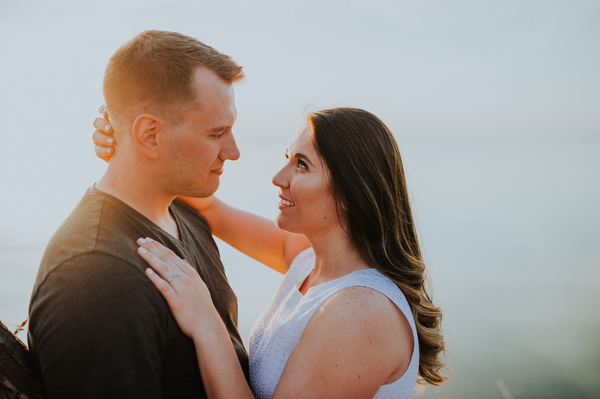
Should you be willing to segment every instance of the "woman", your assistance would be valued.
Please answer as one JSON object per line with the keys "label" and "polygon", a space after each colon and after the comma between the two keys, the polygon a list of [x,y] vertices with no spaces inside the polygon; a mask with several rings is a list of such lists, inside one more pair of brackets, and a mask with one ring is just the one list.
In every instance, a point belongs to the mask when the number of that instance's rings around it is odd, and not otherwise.
{"label": "woman", "polygon": [[[286,398],[290,397],[409,398],[417,383],[441,385],[445,379],[439,372],[444,365],[440,358],[445,346],[440,332],[441,312],[432,302],[425,288],[425,271],[414,226],[400,155],[392,134],[377,117],[361,109],[339,108],[309,114],[306,128],[299,133],[287,151],[288,162],[272,181],[280,190],[280,204],[276,224],[226,205],[216,199],[182,199],[205,216],[214,234],[243,252],[278,271],[286,274],[273,301],[255,325],[250,338],[251,390],[245,380],[221,319],[212,305],[208,290],[194,270],[165,247],[150,239],[140,239],[138,252],[150,265],[146,273],[168,302],[181,329],[194,340],[204,385],[210,398]],[[97,131],[94,141],[104,143],[108,137]]]}

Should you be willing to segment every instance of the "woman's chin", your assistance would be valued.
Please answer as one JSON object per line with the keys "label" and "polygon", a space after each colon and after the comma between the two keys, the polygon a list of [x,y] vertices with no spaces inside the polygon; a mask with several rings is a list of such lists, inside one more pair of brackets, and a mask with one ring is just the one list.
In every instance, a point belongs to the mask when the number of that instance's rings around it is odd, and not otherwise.
{"label": "woman's chin", "polygon": [[281,211],[280,211],[275,220],[275,225],[276,223],[277,227],[283,230],[286,230],[284,226],[285,226],[285,224],[282,220],[282,218]]}
{"label": "woman's chin", "polygon": [[292,233],[297,233],[292,227],[288,220],[287,222],[281,212],[276,216],[275,223],[279,229]]}

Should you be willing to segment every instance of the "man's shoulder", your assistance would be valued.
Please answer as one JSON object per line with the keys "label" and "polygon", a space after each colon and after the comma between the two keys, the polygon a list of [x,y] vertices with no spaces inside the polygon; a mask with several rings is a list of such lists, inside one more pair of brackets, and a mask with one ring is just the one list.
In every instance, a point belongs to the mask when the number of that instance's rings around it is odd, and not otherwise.
{"label": "man's shoulder", "polygon": [[192,244],[190,248],[195,246],[195,250],[205,252],[214,252],[218,258],[218,248],[213,238],[211,229],[205,218],[195,209],[175,199],[170,206],[171,211],[177,222],[181,239]]}
{"label": "man's shoulder", "polygon": [[120,286],[129,286],[130,290],[135,285],[139,285],[137,281],[142,281],[144,286],[152,287],[146,283],[147,278],[141,268],[126,259],[97,251],[93,251],[74,256],[53,265],[52,269],[39,272],[33,289],[31,301],[39,300],[39,293],[43,291],[47,294],[65,295],[67,291],[79,288],[91,295],[97,292],[123,288]]}
{"label": "man's shoulder", "polygon": [[220,269],[223,269],[220,258],[219,250],[212,235],[212,232],[208,223],[204,217],[198,211],[175,199],[171,205],[170,209],[176,220],[178,225],[181,240],[186,242],[186,253],[178,254],[182,257],[186,257],[197,253],[199,263],[210,264],[216,266]]}
{"label": "man's shoulder", "polygon": [[100,196],[89,195],[88,191],[83,197],[77,205],[54,233],[47,244],[42,260],[42,266],[56,265],[79,255],[93,251],[96,246],[103,212],[105,204],[105,199]]}
{"label": "man's shoulder", "polygon": [[142,269],[144,262],[136,253],[137,246],[134,237],[140,237],[135,232],[139,227],[127,208],[122,206],[94,189],[89,189],[71,213],[55,232],[49,241],[44,252],[34,287],[33,295],[46,278],[64,263],[72,261],[81,265],[82,268],[92,267],[96,261],[105,262],[137,265]]}
{"label": "man's shoulder", "polygon": [[195,231],[200,234],[207,236],[212,236],[211,230],[205,218],[195,209],[176,199],[171,203],[171,209],[179,224],[184,224],[188,228]]}

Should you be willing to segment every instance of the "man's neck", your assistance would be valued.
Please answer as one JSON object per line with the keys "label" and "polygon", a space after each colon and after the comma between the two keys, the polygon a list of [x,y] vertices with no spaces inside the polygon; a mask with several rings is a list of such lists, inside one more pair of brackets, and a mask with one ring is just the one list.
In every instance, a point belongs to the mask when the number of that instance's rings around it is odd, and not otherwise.
{"label": "man's neck", "polygon": [[118,162],[111,161],[103,177],[96,183],[95,187],[99,190],[117,198],[137,211],[171,235],[179,240],[179,231],[175,220],[169,211],[169,205],[176,197],[164,194],[157,185],[155,180],[151,174],[134,174],[129,171],[139,169],[137,168],[123,167],[126,165],[117,165]]}

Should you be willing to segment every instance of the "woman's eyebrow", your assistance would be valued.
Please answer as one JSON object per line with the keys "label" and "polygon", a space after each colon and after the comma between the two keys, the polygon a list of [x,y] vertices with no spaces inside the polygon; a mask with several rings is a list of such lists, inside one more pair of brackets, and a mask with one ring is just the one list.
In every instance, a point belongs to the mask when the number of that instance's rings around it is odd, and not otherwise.
{"label": "woman's eyebrow", "polygon": [[[295,156],[297,158],[304,160],[311,165],[314,166],[314,165],[309,158],[305,154],[299,153],[293,153],[291,156]],[[290,159],[290,153],[289,149],[286,149],[285,154],[286,159]]]}
{"label": "woman's eyebrow", "polygon": [[311,161],[305,154],[299,153],[295,153],[294,155],[295,157],[303,160],[309,163],[310,165],[315,166]]}

